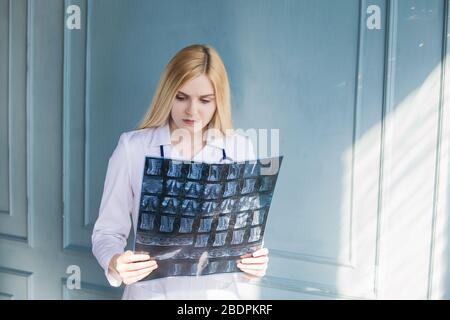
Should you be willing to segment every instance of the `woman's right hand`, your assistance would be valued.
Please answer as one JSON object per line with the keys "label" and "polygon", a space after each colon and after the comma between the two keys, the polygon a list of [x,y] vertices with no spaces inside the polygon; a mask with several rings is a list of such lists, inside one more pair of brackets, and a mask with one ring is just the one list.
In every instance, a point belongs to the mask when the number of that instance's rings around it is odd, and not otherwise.
{"label": "woman's right hand", "polygon": [[155,260],[150,260],[150,255],[147,254],[135,253],[129,250],[121,254],[114,255],[109,264],[109,268],[118,274],[124,283],[128,285],[138,281],[144,278],[150,274],[154,270],[158,267]]}

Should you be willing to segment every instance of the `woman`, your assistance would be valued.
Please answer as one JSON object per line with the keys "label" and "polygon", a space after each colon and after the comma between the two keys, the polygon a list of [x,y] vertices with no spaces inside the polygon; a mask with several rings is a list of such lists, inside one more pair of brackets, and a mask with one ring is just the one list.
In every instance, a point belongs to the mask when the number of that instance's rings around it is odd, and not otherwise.
{"label": "woman", "polygon": [[167,65],[162,75],[152,102],[138,129],[121,134],[117,146],[109,160],[99,215],[94,227],[92,237],[93,253],[104,270],[109,283],[113,286],[119,286],[123,281],[126,285],[122,299],[258,299],[256,286],[247,284],[248,280],[263,277],[267,268],[268,251],[265,247],[239,260],[237,266],[242,272],[215,274],[196,277],[184,276],[161,278],[139,282],[158,267],[156,262],[149,255],[124,251],[131,227],[130,214],[135,233],[138,217],[142,177],[145,156],[152,156],[212,163],[223,163],[256,159],[250,139],[232,132],[229,85],[227,74],[223,62],[214,48],[206,45],[191,45],[178,52]]}

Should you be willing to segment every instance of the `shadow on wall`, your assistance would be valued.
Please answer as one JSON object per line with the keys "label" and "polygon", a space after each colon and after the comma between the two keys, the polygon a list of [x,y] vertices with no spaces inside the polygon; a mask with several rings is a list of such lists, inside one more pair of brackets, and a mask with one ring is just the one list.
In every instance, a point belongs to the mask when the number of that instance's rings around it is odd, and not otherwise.
{"label": "shadow on wall", "polygon": [[[366,228],[374,227],[379,219],[379,228],[377,253],[379,260],[376,283],[378,294],[387,299],[417,298],[426,299],[430,288],[433,299],[448,299],[450,278],[448,267],[449,261],[449,235],[450,227],[448,219],[450,194],[449,179],[449,142],[450,132],[448,108],[442,118],[439,117],[440,106],[441,67],[437,66],[422,84],[388,112],[385,118],[382,184],[382,194],[379,212],[374,212],[371,205],[377,202],[379,190],[379,167],[377,161],[372,161],[379,156],[381,123],[374,126],[355,143],[355,165],[352,164],[352,149],[347,150],[343,157],[345,171],[349,173],[353,170],[357,187],[352,189],[348,181],[343,182],[344,198],[353,195],[353,214],[361,216],[359,225],[353,227],[352,240],[353,263],[359,265],[373,258],[374,251],[367,249],[372,247],[374,239],[366,237],[373,234]],[[359,291],[364,292],[363,288],[358,289],[358,281],[341,271],[337,278],[339,287],[343,291]],[[435,176],[438,129],[439,119],[443,125],[442,132],[439,137],[441,145],[439,159],[440,168],[438,185]],[[361,273],[362,278],[368,274],[370,268]],[[344,238],[340,243],[348,243],[348,239]],[[435,206],[435,192],[438,200]],[[446,96],[443,101],[447,101],[450,97]]]}

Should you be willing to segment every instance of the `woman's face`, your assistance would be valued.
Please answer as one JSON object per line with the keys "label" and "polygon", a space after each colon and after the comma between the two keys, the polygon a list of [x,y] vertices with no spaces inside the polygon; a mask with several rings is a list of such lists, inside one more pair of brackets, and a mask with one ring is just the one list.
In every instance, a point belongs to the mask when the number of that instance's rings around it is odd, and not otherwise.
{"label": "woman's face", "polygon": [[214,88],[212,83],[206,75],[203,74],[189,81],[180,88],[176,94],[171,111],[171,116],[172,122],[175,126],[175,129],[186,129],[191,133],[200,132],[209,124],[216,110],[216,104]]}

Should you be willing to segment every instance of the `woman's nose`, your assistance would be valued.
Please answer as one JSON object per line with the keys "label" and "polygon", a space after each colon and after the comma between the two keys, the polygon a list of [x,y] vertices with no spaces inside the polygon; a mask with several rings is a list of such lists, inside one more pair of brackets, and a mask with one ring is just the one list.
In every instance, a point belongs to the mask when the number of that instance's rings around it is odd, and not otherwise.
{"label": "woman's nose", "polygon": [[190,101],[185,111],[186,111],[187,114],[191,115],[195,115],[198,111],[198,104],[194,101]]}

